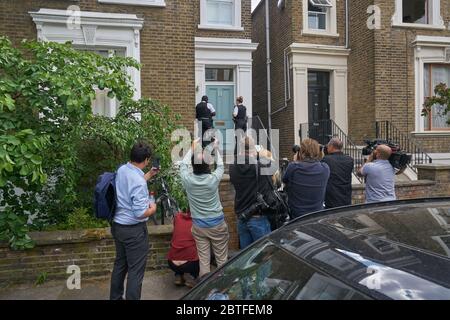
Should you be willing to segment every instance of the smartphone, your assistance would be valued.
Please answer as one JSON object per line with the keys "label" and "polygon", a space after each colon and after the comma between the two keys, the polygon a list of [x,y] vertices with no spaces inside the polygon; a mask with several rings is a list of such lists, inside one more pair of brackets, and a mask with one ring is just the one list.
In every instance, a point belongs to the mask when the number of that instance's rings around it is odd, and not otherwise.
{"label": "smartphone", "polygon": [[160,159],[158,158],[154,158],[152,161],[152,169],[155,170],[160,170]]}

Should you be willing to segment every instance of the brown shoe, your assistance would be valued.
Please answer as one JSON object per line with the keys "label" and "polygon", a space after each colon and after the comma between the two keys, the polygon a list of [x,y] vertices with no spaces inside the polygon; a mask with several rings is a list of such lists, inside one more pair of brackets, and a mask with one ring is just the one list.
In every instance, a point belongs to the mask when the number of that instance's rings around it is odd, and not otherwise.
{"label": "brown shoe", "polygon": [[189,273],[186,277],[184,285],[187,287],[192,288],[193,288],[197,285],[198,281],[198,280],[194,278],[193,278]]}
{"label": "brown shoe", "polygon": [[184,275],[175,275],[175,279],[174,284],[177,286],[183,286],[185,284],[185,280],[183,276]]}

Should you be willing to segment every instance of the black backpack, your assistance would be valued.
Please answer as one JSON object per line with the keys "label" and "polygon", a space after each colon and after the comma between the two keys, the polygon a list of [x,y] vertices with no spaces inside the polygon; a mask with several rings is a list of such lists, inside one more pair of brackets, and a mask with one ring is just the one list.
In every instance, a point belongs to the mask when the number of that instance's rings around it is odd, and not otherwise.
{"label": "black backpack", "polygon": [[[285,192],[280,191],[275,188],[272,181],[268,176],[264,176],[270,186],[267,190],[263,190],[263,197],[269,208],[263,212],[268,218],[271,225],[272,232],[277,229],[284,225],[289,221],[290,213],[290,209],[288,205],[287,196]],[[259,160],[256,165],[256,175],[257,189],[259,193],[261,191],[259,187],[260,171]]]}

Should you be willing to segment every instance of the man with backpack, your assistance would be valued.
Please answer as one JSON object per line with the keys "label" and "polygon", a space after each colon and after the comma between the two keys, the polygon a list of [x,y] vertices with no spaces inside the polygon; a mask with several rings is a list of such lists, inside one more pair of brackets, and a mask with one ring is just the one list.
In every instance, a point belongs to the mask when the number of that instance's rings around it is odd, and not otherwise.
{"label": "man with backpack", "polygon": [[148,231],[146,222],[156,211],[156,204],[150,202],[147,181],[157,174],[158,169],[154,168],[145,174],[143,170],[150,164],[151,151],[150,147],[144,143],[136,143],[131,150],[130,161],[118,169],[115,179],[116,198],[117,200],[115,212],[111,228],[111,232],[115,241],[116,251],[116,257],[112,274],[111,281],[110,300],[122,300],[124,292],[124,283],[127,273],[126,300],[139,300],[141,297],[141,291],[149,248],[149,244]]}

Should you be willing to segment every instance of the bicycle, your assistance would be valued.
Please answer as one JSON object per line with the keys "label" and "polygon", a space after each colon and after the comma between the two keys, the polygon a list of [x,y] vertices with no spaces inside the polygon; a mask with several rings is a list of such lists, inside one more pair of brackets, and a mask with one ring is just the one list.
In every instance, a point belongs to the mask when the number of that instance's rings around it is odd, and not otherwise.
{"label": "bicycle", "polygon": [[[158,183],[160,186],[160,195],[156,198],[156,202],[157,206],[161,208],[161,225],[165,225],[165,219],[166,217],[171,224],[174,217],[180,210],[178,203],[170,194],[169,188],[167,183],[163,176],[159,176],[161,177],[155,178],[152,182],[152,184]],[[158,225],[158,222],[154,214],[152,219],[155,225]]]}

